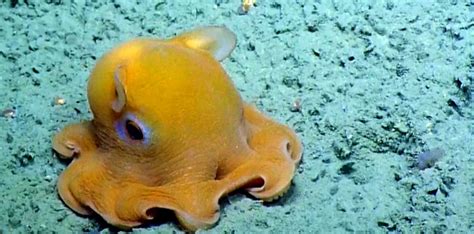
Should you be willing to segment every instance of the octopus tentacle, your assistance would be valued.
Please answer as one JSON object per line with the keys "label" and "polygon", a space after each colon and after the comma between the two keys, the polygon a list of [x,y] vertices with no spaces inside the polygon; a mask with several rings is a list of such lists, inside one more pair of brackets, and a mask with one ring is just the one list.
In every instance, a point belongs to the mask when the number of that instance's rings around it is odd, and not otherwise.
{"label": "octopus tentacle", "polygon": [[[266,201],[270,201],[277,198],[287,191],[292,180],[295,169],[301,158],[302,150],[302,146],[295,133],[290,129],[266,117],[253,106],[246,104],[244,108],[244,118],[246,122],[248,134],[247,142],[251,150],[247,154],[241,155],[233,155],[233,158],[225,161],[224,168],[234,168],[225,172],[222,178],[228,185],[226,191],[229,192],[242,187],[247,189],[252,196]],[[232,163],[232,166],[227,165]]]}
{"label": "octopus tentacle", "polygon": [[[91,190],[96,189],[99,180],[93,178],[97,178],[96,174],[102,170],[97,169],[97,165],[89,162],[87,159],[93,157],[81,157],[73,160],[60,176],[58,180],[58,186],[57,188],[60,196],[64,202],[76,212],[83,215],[88,215],[92,214],[97,210],[92,209],[89,203],[91,200]],[[86,155],[90,153],[85,153]]]}
{"label": "octopus tentacle", "polygon": [[270,119],[257,110],[255,106],[247,104],[244,107],[244,117],[247,122],[250,133],[249,142],[250,147],[257,151],[266,151],[265,147],[274,150],[275,146],[279,145],[280,150],[287,153],[294,163],[298,164],[301,159],[302,153],[302,145],[298,138],[293,130],[286,126],[278,123]]}
{"label": "octopus tentacle", "polygon": [[82,153],[91,151],[96,148],[94,136],[94,130],[90,121],[86,121],[81,123],[71,124],[65,127],[61,132],[57,133],[53,139],[53,149],[58,152],[60,157],[65,159],[70,158],[77,156]]}
{"label": "octopus tentacle", "polygon": [[139,184],[130,184],[124,187],[127,189],[121,191],[123,195],[119,197],[117,203],[121,205],[117,209],[117,215],[123,220],[152,220],[156,215],[155,211],[158,209],[166,209],[174,211],[180,223],[184,226],[186,230],[195,230],[209,227],[215,223],[219,217],[219,208],[218,201],[225,193],[225,185],[220,181],[212,180],[185,185],[171,185],[156,187],[149,187]]}
{"label": "octopus tentacle", "polygon": [[[280,153],[276,152],[271,155],[252,155],[253,159],[248,160],[224,177],[222,180],[226,181],[227,187],[226,191],[230,192],[239,188],[246,188],[252,196],[266,201],[270,201],[280,196],[285,192],[286,192],[291,181],[295,168],[295,164],[290,160]],[[274,157],[274,155],[277,155],[281,158]]]}

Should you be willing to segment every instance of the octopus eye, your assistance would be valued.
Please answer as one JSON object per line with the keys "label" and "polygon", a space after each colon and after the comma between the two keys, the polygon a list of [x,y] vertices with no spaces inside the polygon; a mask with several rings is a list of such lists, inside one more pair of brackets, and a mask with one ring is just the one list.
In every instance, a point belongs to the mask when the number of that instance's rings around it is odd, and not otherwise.
{"label": "octopus eye", "polygon": [[151,132],[147,125],[141,121],[134,115],[130,113],[127,113],[115,123],[115,129],[120,139],[126,142],[131,143],[135,143],[148,144],[151,134]]}
{"label": "octopus eye", "polygon": [[143,140],[144,138],[144,136],[140,126],[131,120],[126,120],[125,124],[125,128],[127,132],[127,135],[133,140]]}

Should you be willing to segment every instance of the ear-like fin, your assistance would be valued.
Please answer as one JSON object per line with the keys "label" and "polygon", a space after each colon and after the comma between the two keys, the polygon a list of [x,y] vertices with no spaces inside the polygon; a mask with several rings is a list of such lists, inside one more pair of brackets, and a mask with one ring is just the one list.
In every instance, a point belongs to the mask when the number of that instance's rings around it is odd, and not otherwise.
{"label": "ear-like fin", "polygon": [[181,34],[176,37],[171,39],[171,41],[179,42],[191,48],[208,51],[216,60],[221,61],[230,55],[236,45],[236,36],[234,33],[224,26],[210,26],[196,29],[192,31]]}
{"label": "ear-like fin", "polygon": [[120,113],[123,109],[127,101],[126,92],[123,83],[122,79],[125,78],[124,75],[125,74],[124,69],[122,65],[121,65],[116,68],[116,69],[114,73],[114,83],[116,95],[117,95],[115,100],[114,100],[112,104],[112,108],[116,113]]}

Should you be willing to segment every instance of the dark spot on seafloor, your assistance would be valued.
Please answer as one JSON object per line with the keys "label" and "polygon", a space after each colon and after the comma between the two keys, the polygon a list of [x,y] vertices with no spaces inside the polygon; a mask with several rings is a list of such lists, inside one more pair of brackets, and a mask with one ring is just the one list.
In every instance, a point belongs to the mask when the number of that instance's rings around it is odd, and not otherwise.
{"label": "dark spot on seafloor", "polygon": [[16,156],[16,157],[21,167],[26,167],[30,165],[34,162],[34,158],[32,154],[28,153],[23,153],[25,154],[17,155]]}
{"label": "dark spot on seafloor", "polygon": [[397,77],[401,77],[405,75],[405,74],[409,72],[409,69],[400,64],[397,64],[396,69],[396,75]]}
{"label": "dark spot on seafloor", "polygon": [[7,133],[6,136],[6,142],[9,144],[13,142],[14,140],[13,136],[11,134]]}
{"label": "dark spot on seafloor", "polygon": [[341,60],[340,62],[339,60],[339,66],[344,68],[345,66],[345,62]]}
{"label": "dark spot on seafloor", "polygon": [[355,163],[353,162],[348,162],[341,166],[339,170],[339,174],[348,175],[353,173],[354,171],[355,173],[355,168],[353,167]]}
{"label": "dark spot on seafloor", "polygon": [[255,45],[254,44],[250,42],[250,43],[247,44],[247,50],[250,51],[255,51]]}
{"label": "dark spot on seafloor", "polygon": [[11,0],[10,3],[10,7],[12,8],[16,7],[17,3],[18,5],[18,0]]}
{"label": "dark spot on seafloor", "polygon": [[391,222],[379,221],[378,220],[377,224],[379,227],[383,227],[387,229],[388,231],[392,231],[396,230],[396,225],[392,224]]}
{"label": "dark spot on seafloor", "polygon": [[314,49],[312,49],[313,55],[319,58],[321,57],[319,56],[321,56],[319,51]]}
{"label": "dark spot on seafloor", "polygon": [[307,28],[308,31],[312,33],[318,31],[318,29],[316,25],[308,25]]}
{"label": "dark spot on seafloor", "polygon": [[403,178],[397,173],[395,173],[394,176],[394,180],[398,182],[399,181]]}
{"label": "dark spot on seafloor", "polygon": [[453,98],[450,98],[447,102],[448,106],[452,107],[454,111],[456,111],[459,115],[463,117],[464,116],[458,103],[460,103],[460,101]]}

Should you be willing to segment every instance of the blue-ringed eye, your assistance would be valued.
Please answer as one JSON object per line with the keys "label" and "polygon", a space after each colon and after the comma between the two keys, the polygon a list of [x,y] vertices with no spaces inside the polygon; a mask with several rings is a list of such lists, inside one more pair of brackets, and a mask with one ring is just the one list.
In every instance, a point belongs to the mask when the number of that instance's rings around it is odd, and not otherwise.
{"label": "blue-ringed eye", "polygon": [[117,121],[115,125],[116,131],[119,137],[123,140],[129,142],[135,142],[148,143],[150,137],[150,133],[149,128],[147,128],[145,124],[138,119],[135,115],[129,114],[125,114],[122,118]]}
{"label": "blue-ringed eye", "polygon": [[143,135],[142,129],[134,121],[130,120],[126,120],[125,123],[125,127],[128,137],[133,140],[143,140],[144,136]]}

